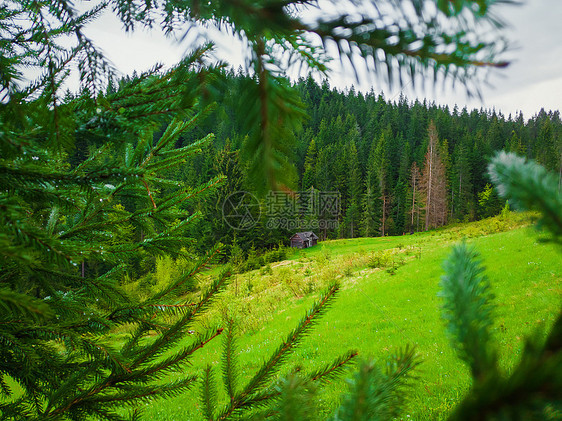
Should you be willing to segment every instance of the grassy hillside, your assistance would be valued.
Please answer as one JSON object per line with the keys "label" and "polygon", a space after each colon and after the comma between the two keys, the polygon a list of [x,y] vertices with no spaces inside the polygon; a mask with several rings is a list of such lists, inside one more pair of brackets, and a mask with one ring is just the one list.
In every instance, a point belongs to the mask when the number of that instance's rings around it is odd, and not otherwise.
{"label": "grassy hillside", "polygon": [[[510,215],[427,233],[396,237],[329,241],[310,249],[295,252],[290,259],[249,273],[235,276],[212,317],[200,322],[205,325],[218,323],[226,313],[238,319],[240,334],[239,350],[242,376],[247,379],[255,372],[260,362],[294,326],[323,288],[336,278],[343,286],[334,306],[291,358],[288,369],[299,366],[305,373],[350,349],[357,349],[362,357],[384,358],[407,344],[415,345],[423,361],[418,371],[419,378],[413,387],[407,419],[442,419],[470,387],[468,372],[449,346],[440,314],[440,300],[437,296],[442,263],[452,244],[464,237],[481,252],[496,298],[497,309],[494,332],[501,349],[501,362],[507,372],[518,359],[526,336],[538,329],[546,330],[552,322],[556,309],[561,305],[562,289],[562,255],[556,246],[539,241],[537,232],[527,225],[524,215]],[[156,420],[196,419],[200,416],[196,405],[197,391],[192,391],[188,395],[169,400],[156,407],[147,408],[147,415]],[[329,385],[322,397],[322,411],[329,414],[346,386],[343,379]],[[210,363],[220,365],[220,341],[215,341],[201,356],[198,366]]]}

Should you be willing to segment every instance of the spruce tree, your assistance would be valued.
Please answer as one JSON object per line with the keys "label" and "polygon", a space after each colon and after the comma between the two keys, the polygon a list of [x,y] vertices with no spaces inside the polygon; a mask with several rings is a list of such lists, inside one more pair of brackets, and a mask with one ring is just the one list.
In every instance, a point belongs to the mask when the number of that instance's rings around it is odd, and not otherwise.
{"label": "spruce tree", "polygon": [[377,235],[379,226],[380,212],[379,199],[381,195],[375,163],[376,146],[376,142],[372,142],[370,151],[368,157],[365,176],[365,193],[363,197],[362,208],[362,235],[366,237],[371,237]]}
{"label": "spruce tree", "polygon": [[388,149],[388,145],[391,140],[391,131],[389,126],[387,129],[382,132],[376,144],[373,163],[376,170],[376,177],[378,185],[378,190],[380,194],[378,198],[380,209],[380,219],[379,232],[381,236],[385,236],[388,232],[387,218],[388,218],[392,198],[390,194],[390,187],[388,184],[389,179],[390,163]]}
{"label": "spruce tree", "polygon": [[359,165],[355,140],[352,138],[347,145],[347,160],[348,190],[350,195],[348,207],[345,211],[344,225],[346,228],[345,236],[351,238],[357,237],[359,232],[360,218],[360,207],[362,194],[361,183],[361,175]]}
{"label": "spruce tree", "polygon": [[454,218],[462,220],[463,218],[473,219],[475,215],[475,211],[473,206],[472,189],[472,185],[468,150],[468,135],[465,135],[454,149],[451,188],[451,212]]}
{"label": "spruce tree", "polygon": [[314,186],[316,167],[317,154],[316,143],[314,138],[312,138],[307,150],[306,156],[304,164],[304,172],[302,178],[302,189],[307,190]]}

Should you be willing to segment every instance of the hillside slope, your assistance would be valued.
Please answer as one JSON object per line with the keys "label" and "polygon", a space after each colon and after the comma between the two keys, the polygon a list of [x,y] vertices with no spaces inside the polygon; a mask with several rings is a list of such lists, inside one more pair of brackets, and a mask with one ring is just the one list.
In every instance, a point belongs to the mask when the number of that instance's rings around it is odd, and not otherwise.
{"label": "hillside slope", "polygon": [[[221,315],[229,314],[238,320],[241,336],[239,346],[242,377],[248,378],[255,372],[262,358],[272,352],[282,338],[298,321],[324,286],[337,278],[343,286],[334,306],[291,358],[288,369],[297,366],[305,372],[331,360],[349,349],[357,349],[361,356],[383,359],[408,344],[415,345],[423,361],[411,395],[409,419],[442,419],[470,386],[468,372],[449,346],[440,314],[441,301],[437,296],[442,262],[455,242],[464,237],[480,251],[495,294],[497,307],[494,335],[501,348],[501,362],[507,372],[516,362],[523,346],[525,337],[538,329],[546,330],[552,322],[556,309],[561,305],[562,289],[562,260],[559,249],[552,245],[538,241],[536,231],[526,225],[524,216],[513,215],[411,236],[330,241],[313,248],[295,252],[291,259],[235,277],[216,310],[215,318],[201,321],[205,325],[219,322]],[[184,396],[151,411],[153,419],[172,420],[187,412],[197,418],[197,411]],[[325,390],[322,401],[324,413],[329,413],[346,387],[344,380],[333,383]],[[217,341],[205,354],[202,363],[220,364],[220,345]]]}

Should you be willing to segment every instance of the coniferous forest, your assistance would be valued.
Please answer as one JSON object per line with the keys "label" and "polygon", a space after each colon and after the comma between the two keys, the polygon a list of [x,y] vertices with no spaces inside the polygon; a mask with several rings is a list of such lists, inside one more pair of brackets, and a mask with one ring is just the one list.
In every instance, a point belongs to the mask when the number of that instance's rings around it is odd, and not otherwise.
{"label": "coniferous forest", "polygon": [[[315,231],[324,239],[402,235],[442,226],[448,223],[473,221],[496,215],[506,206],[506,201],[499,197],[487,174],[487,162],[498,151],[512,152],[535,160],[562,177],[562,124],[559,111],[542,111],[527,120],[522,114],[505,116],[492,110],[472,110],[438,106],[434,103],[411,101],[403,96],[391,101],[372,91],[366,94],[350,89],[344,92],[331,88],[327,82],[320,84],[310,78],[297,81],[295,85],[308,116],[300,128],[285,133],[279,151],[285,159],[287,189],[303,194],[315,191],[338,192],[341,196],[337,215],[328,215],[338,223],[330,224],[309,224],[311,216],[300,213],[298,207],[285,207],[283,216]],[[273,247],[288,240],[299,226],[267,226],[267,209],[261,213],[261,222],[246,230],[236,230],[220,217],[225,198],[238,191],[248,191],[259,197],[264,180],[256,179],[251,171],[251,157],[245,154],[244,143],[247,136],[237,111],[244,86],[245,77],[231,72],[225,75],[226,92],[213,112],[192,134],[181,139],[181,145],[187,145],[204,133],[214,131],[215,139],[206,146],[203,153],[190,160],[176,177],[190,185],[196,185],[223,173],[229,182],[215,196],[201,202],[203,218],[194,225],[193,235],[200,240],[199,249],[218,241],[230,245],[234,239],[244,249]],[[429,158],[433,163],[431,175]]]}

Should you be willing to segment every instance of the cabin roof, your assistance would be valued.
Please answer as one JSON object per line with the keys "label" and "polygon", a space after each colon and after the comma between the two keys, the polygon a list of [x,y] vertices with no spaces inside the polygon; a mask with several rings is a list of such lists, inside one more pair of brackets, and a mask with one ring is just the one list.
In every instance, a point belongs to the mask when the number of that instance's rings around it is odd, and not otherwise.
{"label": "cabin roof", "polygon": [[309,232],[302,232],[294,234],[291,238],[292,239],[296,237],[298,237],[303,241],[311,239],[318,239],[318,235],[317,237],[312,231],[307,231]]}

